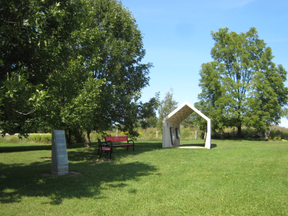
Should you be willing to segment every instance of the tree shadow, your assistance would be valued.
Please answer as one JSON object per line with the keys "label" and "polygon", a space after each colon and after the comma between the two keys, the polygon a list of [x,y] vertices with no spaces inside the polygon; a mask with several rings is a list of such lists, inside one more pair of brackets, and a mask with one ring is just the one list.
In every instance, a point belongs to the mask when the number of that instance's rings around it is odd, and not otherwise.
{"label": "tree shadow", "polygon": [[[0,153],[9,152],[18,152],[29,151],[46,150],[51,150],[52,148],[52,144],[39,144],[23,143],[20,147],[18,143],[17,146],[13,146],[13,143],[12,143],[8,146],[0,146]],[[79,143],[68,146],[68,144],[67,149],[80,149],[84,147],[84,143]]]}
{"label": "tree shadow", "polygon": [[[127,147],[121,147],[113,148],[112,159],[113,160],[117,159],[118,160],[125,157],[130,156],[137,155],[146,152],[151,151],[158,150],[162,149],[162,142],[136,142],[134,148],[134,152],[132,146],[130,146],[127,151]],[[86,151],[85,155],[76,149],[72,151],[72,147],[70,150],[68,156],[69,161],[82,161],[83,159],[90,160],[94,160],[98,158],[99,158],[98,153],[98,141],[96,144],[96,142],[90,144],[90,148],[86,149]],[[102,158],[109,158],[110,156],[103,153],[101,157]]]}
{"label": "tree shadow", "polygon": [[[152,151],[159,150],[163,150],[163,151],[167,150],[162,148],[162,142],[138,142],[140,143],[135,143],[135,148],[134,152],[132,147],[129,147],[128,152],[126,147],[118,147],[113,149],[112,157],[112,161],[116,160],[120,160],[123,158],[131,156],[135,156],[142,153]],[[99,159],[98,152],[98,143],[92,143],[91,147],[88,149],[86,149],[85,155],[81,152],[77,151],[77,149],[73,150],[74,151],[70,150],[68,156],[69,161],[81,161],[85,160],[92,161],[98,159]],[[205,144],[201,143],[202,142],[197,143],[193,142],[195,143],[189,143],[181,144],[180,147],[198,147],[205,148]],[[107,154],[103,153],[100,159],[109,160],[110,156],[111,155]],[[218,144],[211,144],[211,148],[216,148]]]}
{"label": "tree shadow", "polygon": [[[129,185],[129,180],[137,181],[140,177],[149,175],[155,172],[157,169],[153,166],[138,162],[123,164],[117,164],[112,161],[110,162],[89,162],[69,163],[69,170],[76,171],[62,176],[54,176],[50,175],[51,171],[51,161],[46,161],[42,162],[36,162],[28,165],[24,164],[6,164],[0,163],[0,169],[1,173],[0,178],[0,203],[7,203],[20,202],[23,197],[49,197],[51,201],[43,204],[60,205],[64,199],[79,198],[88,197],[94,199],[106,198],[101,192],[101,190],[106,190],[103,187],[125,187]],[[73,152],[69,157],[79,157],[79,155],[73,155]]]}
{"label": "tree shadow", "polygon": [[[195,147],[203,147],[204,149],[205,145],[206,144],[200,143],[195,143],[197,144],[194,143],[192,144],[182,144],[179,146],[185,146],[190,147],[188,146]],[[217,144],[211,144],[211,148],[216,148],[217,146]]]}
{"label": "tree shadow", "polygon": [[5,152],[17,152],[28,151],[45,150],[51,150],[51,144],[32,145],[30,144],[24,144],[21,146],[13,146],[13,144],[11,144],[11,146],[0,147],[0,153]]}
{"label": "tree shadow", "polygon": [[[93,199],[100,199],[105,198],[105,193],[100,193],[108,188],[120,188],[127,187],[130,180],[137,181],[143,176],[154,175],[157,171],[156,167],[145,163],[136,162],[123,164],[114,163],[124,157],[131,156],[154,150],[166,151],[162,147],[162,142],[136,142],[134,152],[131,147],[127,152],[126,148],[118,148],[113,152],[111,161],[108,161],[109,156],[103,156],[103,160],[98,160],[97,150],[97,143],[91,144],[92,148],[84,149],[82,144],[67,147],[68,151],[69,169],[70,170],[81,174],[76,175],[71,172],[67,175],[59,176],[51,176],[51,162],[46,157],[42,157],[43,162],[37,162],[29,164],[20,163],[10,164],[0,163],[0,203],[8,203],[21,202],[23,197],[47,197],[51,200],[42,204],[60,205],[64,199],[81,198],[87,197]],[[20,151],[51,150],[51,145],[43,146],[37,146],[11,147],[4,148],[9,152],[13,150]],[[127,191],[132,194],[138,193],[133,189]],[[197,146],[202,145],[193,143],[184,145]],[[218,147],[216,144],[212,144],[212,148]]]}

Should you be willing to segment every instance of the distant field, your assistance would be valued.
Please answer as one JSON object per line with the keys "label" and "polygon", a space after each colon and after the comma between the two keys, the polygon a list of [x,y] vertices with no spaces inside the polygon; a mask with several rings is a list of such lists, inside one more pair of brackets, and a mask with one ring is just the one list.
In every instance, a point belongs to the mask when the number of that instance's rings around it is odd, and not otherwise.
{"label": "distant field", "polygon": [[[70,174],[63,176],[50,176],[51,168],[51,145],[26,143],[18,144],[0,144],[0,215],[288,215],[288,143],[276,141],[246,141],[212,140],[212,149],[162,149],[162,142],[136,142],[135,151],[118,148],[112,155],[112,162],[107,159],[97,161],[96,143],[89,149],[82,148],[82,144],[68,146],[68,155]],[[191,144],[204,144],[201,140],[180,142],[184,145]]]}
{"label": "distant field", "polygon": [[[42,134],[44,133],[39,134],[31,134],[26,138],[21,139],[16,135],[11,135],[13,136],[6,135],[4,138],[0,136],[0,143],[32,143],[51,144],[52,135],[50,133]],[[148,128],[146,129],[138,129],[139,137],[138,135],[137,140],[142,142],[149,141],[162,141],[162,133],[159,129],[155,128]],[[201,133],[203,136],[204,132],[196,128],[187,128],[181,127],[181,141],[190,140],[196,140],[201,141]],[[288,128],[281,127],[272,125],[270,128],[270,133],[269,140],[288,140]],[[91,142],[96,142],[98,138],[103,139],[104,134],[100,133],[92,132],[90,135]],[[256,132],[254,129],[242,127],[242,131],[243,135],[248,140],[247,134],[252,134]],[[225,134],[230,134],[230,137],[236,137],[235,132],[235,128],[228,128],[224,130]],[[111,131],[107,131],[104,133],[114,136],[118,135],[119,136],[125,136],[125,134],[120,131],[117,134],[115,129]],[[84,133],[83,136],[84,139]]]}

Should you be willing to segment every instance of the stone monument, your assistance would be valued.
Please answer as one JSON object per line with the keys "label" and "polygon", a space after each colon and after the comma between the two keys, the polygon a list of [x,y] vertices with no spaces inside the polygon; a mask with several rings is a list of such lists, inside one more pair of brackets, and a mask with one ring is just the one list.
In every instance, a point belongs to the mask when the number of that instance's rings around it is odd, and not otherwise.
{"label": "stone monument", "polygon": [[66,143],[65,134],[64,130],[54,130],[52,133],[52,174],[61,175],[69,174],[67,173],[69,172],[68,165],[68,160]]}

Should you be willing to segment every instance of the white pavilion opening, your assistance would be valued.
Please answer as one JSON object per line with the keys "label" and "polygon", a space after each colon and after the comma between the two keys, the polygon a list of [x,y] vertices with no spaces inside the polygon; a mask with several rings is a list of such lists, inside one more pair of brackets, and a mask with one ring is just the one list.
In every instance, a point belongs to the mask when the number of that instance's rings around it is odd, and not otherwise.
{"label": "white pavilion opening", "polygon": [[202,147],[198,147],[180,146],[180,123],[184,120],[191,114],[195,112],[207,121],[207,129],[206,133],[205,146],[204,148],[209,149],[211,149],[211,120],[201,112],[193,106],[187,102],[185,102],[177,108],[166,117],[164,118],[163,123],[163,132],[162,147],[165,148],[196,148],[200,148]]}

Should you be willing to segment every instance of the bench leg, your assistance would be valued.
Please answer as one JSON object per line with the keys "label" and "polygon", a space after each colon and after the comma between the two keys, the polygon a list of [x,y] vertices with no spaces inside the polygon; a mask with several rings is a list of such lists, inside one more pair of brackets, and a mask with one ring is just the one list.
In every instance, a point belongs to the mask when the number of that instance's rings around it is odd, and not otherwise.
{"label": "bench leg", "polygon": [[99,160],[101,157],[102,151],[100,150]]}

